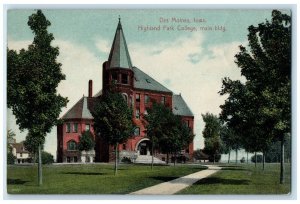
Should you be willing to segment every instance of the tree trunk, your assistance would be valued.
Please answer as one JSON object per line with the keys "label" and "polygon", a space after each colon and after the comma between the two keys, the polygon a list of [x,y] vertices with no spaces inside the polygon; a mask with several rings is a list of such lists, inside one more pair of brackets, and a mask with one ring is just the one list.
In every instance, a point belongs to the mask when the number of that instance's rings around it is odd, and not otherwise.
{"label": "tree trunk", "polygon": [[151,146],[152,155],[151,168],[151,170],[153,170],[154,158],[154,144],[152,139],[152,148]]}
{"label": "tree trunk", "polygon": [[263,159],[262,157],[263,161],[262,160],[263,163],[263,172],[265,169],[265,152],[263,152]]}
{"label": "tree trunk", "polygon": [[115,175],[117,175],[117,171],[118,167],[117,168],[118,162],[118,142],[115,146],[115,170],[114,168],[115,172],[114,171]]}
{"label": "tree trunk", "polygon": [[38,162],[38,183],[40,187],[42,184],[42,163],[41,148],[41,143],[38,147],[38,159],[39,157]]}
{"label": "tree trunk", "polygon": [[215,153],[213,156],[213,164],[215,164]]}
{"label": "tree trunk", "polygon": [[229,149],[228,161],[229,164],[230,162],[230,153],[231,151]]}
{"label": "tree trunk", "polygon": [[284,178],[284,169],[285,171],[284,166],[284,139],[282,139],[281,142],[281,153],[280,168],[280,184],[283,184],[285,179]]}
{"label": "tree trunk", "polygon": [[255,151],[255,167],[256,169],[257,161],[257,155]]}
{"label": "tree trunk", "polygon": [[176,160],[176,153],[174,153],[174,166],[175,168]]}
{"label": "tree trunk", "polygon": [[248,163],[248,151],[247,153],[247,165]]}
{"label": "tree trunk", "polygon": [[238,162],[238,149],[235,150],[236,154],[236,165]]}
{"label": "tree trunk", "polygon": [[169,164],[169,153],[167,153],[167,164]]}

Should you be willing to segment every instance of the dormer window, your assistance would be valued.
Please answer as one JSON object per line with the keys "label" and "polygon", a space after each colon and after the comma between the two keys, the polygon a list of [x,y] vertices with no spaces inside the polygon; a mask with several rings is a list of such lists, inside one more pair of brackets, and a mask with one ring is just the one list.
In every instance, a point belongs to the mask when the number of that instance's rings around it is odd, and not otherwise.
{"label": "dormer window", "polygon": [[128,74],[122,74],[122,82],[121,80],[122,84],[128,84]]}

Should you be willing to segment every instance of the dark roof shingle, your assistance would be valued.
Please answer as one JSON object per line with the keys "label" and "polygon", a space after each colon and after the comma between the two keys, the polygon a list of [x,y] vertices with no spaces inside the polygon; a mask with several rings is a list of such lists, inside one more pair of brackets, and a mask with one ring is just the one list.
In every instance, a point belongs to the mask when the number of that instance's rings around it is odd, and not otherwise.
{"label": "dark roof shingle", "polygon": [[62,116],[62,119],[93,119],[93,117],[91,113],[91,110],[93,110],[94,102],[95,99],[96,101],[96,98],[82,97],[73,107],[69,109],[69,111]]}
{"label": "dark roof shingle", "polygon": [[151,77],[136,67],[133,67],[134,77],[134,87],[139,89],[150,90],[154,91],[167,92],[172,93],[172,91],[168,89]]}
{"label": "dark roof shingle", "polygon": [[184,100],[181,95],[173,95],[172,98],[173,101],[172,106],[173,112],[175,115],[186,116],[194,116],[192,112]]}

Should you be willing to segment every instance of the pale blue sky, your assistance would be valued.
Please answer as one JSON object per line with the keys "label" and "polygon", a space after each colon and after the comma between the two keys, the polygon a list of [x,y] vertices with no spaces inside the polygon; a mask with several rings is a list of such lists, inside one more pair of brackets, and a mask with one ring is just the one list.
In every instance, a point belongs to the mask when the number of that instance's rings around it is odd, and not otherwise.
{"label": "pale blue sky", "polygon": [[[63,65],[62,70],[66,75],[66,79],[58,88],[58,92],[70,99],[68,109],[81,98],[83,94],[87,95],[87,85],[89,78],[94,80],[94,93],[101,89],[102,63],[107,60],[109,51],[115,32],[119,14],[133,64],[141,69],[176,93],[181,93],[195,115],[195,149],[203,147],[202,131],[204,126],[201,115],[202,113],[211,112],[217,115],[220,111],[219,106],[223,103],[225,98],[220,97],[217,92],[221,89],[221,79],[226,76],[236,79],[240,79],[240,73],[234,62],[234,56],[237,52],[240,44],[247,45],[247,29],[249,25],[255,25],[271,18],[271,10],[149,10],[60,10],[43,10],[43,12],[52,25],[48,28],[53,34],[56,40],[53,44],[60,47],[60,55],[58,59]],[[26,48],[33,38],[31,31],[27,25],[28,18],[35,10],[9,10],[7,17],[7,36],[9,48],[14,49]],[[45,149],[56,155],[56,127],[47,137]],[[141,26],[174,26],[175,31],[141,31],[137,29]],[[10,112],[8,112],[8,127],[18,133],[17,141],[25,139],[25,133],[19,133]],[[190,19],[192,23],[160,23],[160,17],[167,19],[175,18]],[[211,26],[214,30],[215,26],[225,26],[226,31],[200,31],[199,27]],[[183,26],[195,26],[198,30],[194,32],[176,30],[178,25]],[[206,23],[193,23],[193,18],[200,18],[205,19]],[[66,112],[66,107],[61,114]]]}

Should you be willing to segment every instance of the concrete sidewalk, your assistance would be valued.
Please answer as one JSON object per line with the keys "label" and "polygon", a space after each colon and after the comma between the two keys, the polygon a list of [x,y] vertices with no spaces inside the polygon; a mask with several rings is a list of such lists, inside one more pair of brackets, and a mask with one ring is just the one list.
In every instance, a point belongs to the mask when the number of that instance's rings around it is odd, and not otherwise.
{"label": "concrete sidewalk", "polygon": [[211,165],[205,165],[209,168],[183,177],[179,178],[166,182],[143,189],[130,193],[132,195],[169,195],[174,194],[187,187],[191,185],[199,180],[209,176],[215,173],[221,169],[222,168],[217,166]]}

